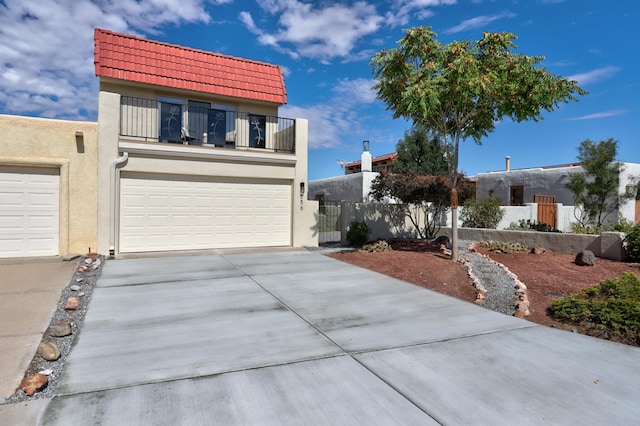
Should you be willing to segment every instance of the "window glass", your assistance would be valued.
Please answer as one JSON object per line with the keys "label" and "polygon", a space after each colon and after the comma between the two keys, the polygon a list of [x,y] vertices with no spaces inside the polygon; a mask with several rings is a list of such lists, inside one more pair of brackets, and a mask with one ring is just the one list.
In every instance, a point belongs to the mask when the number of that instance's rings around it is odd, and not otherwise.
{"label": "window glass", "polygon": [[201,144],[203,140],[203,134],[207,133],[208,119],[208,112],[210,108],[210,103],[188,100],[188,129],[189,135],[192,139],[191,144]]}
{"label": "window glass", "polygon": [[160,99],[160,139],[163,141],[173,141],[171,142],[181,141],[182,116],[183,106],[180,101]]}
{"label": "window glass", "polygon": [[249,142],[249,146],[255,148],[265,148],[266,119],[266,116],[260,115],[249,115],[250,132],[249,136],[250,138]]}

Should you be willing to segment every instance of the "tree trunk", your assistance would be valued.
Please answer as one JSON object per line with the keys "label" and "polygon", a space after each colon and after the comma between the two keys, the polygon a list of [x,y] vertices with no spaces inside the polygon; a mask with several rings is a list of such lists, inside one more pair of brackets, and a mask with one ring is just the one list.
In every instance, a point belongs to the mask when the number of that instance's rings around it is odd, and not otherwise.
{"label": "tree trunk", "polygon": [[451,211],[452,222],[451,231],[452,238],[451,239],[451,258],[454,262],[458,260],[458,234],[457,223],[458,215],[457,208],[452,208]]}

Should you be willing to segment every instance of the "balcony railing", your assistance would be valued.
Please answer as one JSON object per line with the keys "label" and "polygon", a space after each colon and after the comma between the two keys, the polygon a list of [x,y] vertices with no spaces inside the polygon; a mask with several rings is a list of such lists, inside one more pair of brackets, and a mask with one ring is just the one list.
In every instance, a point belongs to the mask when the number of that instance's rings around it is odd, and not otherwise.
{"label": "balcony railing", "polygon": [[145,141],[184,144],[215,148],[245,149],[254,148],[277,152],[295,153],[295,119],[201,107],[141,98],[122,96],[120,112],[120,136]]}

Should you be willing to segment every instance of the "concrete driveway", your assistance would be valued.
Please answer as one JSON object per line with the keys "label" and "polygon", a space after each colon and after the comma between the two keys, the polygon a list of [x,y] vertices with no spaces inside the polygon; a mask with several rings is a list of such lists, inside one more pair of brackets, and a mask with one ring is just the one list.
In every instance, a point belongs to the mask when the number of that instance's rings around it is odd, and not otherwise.
{"label": "concrete driveway", "polygon": [[308,251],[274,251],[239,254],[111,260],[105,263],[76,345],[69,357],[61,385],[41,417],[41,425],[99,424],[103,425],[256,424],[383,424],[633,424],[639,419],[640,349],[544,327],[510,317]]}

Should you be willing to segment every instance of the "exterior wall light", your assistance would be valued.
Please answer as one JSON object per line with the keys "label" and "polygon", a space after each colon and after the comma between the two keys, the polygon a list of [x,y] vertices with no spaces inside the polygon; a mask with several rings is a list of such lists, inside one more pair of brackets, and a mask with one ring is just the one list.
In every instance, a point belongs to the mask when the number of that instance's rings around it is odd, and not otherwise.
{"label": "exterior wall light", "polygon": [[75,136],[78,137],[83,137],[83,131],[81,130],[76,130],[75,132]]}

